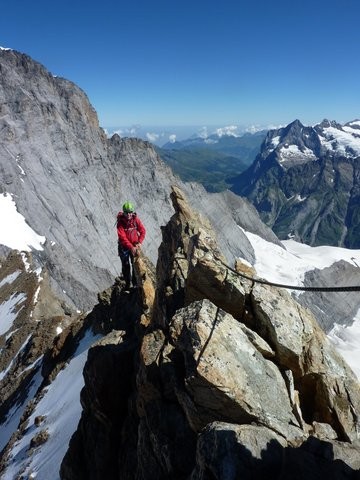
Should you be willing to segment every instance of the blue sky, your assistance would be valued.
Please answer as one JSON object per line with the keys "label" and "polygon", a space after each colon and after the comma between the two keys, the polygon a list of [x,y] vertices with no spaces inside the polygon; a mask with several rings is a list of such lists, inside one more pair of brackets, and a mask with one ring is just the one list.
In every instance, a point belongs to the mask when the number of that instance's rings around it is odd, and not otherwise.
{"label": "blue sky", "polygon": [[1,2],[0,31],[0,45],[24,52],[43,64],[53,73],[73,81],[85,91],[96,110],[102,127],[140,125],[164,126],[177,125],[284,125],[297,118],[307,125],[319,122],[324,118],[345,122],[360,117],[360,60],[359,36],[360,0],[305,0],[296,2],[261,0],[242,1],[164,0],[118,0],[88,1],[64,0],[56,2],[37,0],[18,0],[14,2]]}

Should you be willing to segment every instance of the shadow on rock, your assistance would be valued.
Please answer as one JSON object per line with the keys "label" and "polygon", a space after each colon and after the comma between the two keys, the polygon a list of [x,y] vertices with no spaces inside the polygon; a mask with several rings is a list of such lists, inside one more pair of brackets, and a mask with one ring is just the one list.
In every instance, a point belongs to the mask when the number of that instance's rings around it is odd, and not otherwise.
{"label": "shadow on rock", "polygon": [[328,479],[333,480],[360,479],[360,471],[352,468],[342,460],[336,460],[333,445],[328,442],[320,440],[314,437],[309,437],[299,448],[284,446],[283,439],[271,431],[254,425],[235,426],[230,424],[222,424],[216,422],[206,427],[199,437],[197,452],[197,465],[190,480],[279,480],[311,480]]}

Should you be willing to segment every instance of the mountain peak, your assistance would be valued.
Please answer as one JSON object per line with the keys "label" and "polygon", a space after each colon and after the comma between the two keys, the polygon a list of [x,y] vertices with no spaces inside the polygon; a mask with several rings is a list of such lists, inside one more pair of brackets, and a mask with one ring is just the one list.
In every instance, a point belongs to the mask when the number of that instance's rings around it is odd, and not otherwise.
{"label": "mountain peak", "polygon": [[327,128],[331,127],[339,129],[343,128],[342,127],[342,125],[337,122],[333,120],[323,119],[321,123],[317,124],[315,127],[320,128]]}
{"label": "mountain peak", "polygon": [[300,120],[298,119],[296,119],[292,122],[286,127],[285,128],[304,127],[304,126]]}

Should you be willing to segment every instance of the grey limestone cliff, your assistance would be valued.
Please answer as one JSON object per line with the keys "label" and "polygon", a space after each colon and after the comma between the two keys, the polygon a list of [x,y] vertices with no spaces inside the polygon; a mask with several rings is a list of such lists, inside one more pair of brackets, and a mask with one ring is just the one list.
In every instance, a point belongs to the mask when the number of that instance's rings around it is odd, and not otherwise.
{"label": "grey limestone cliff", "polygon": [[[262,224],[255,210],[242,200],[228,193],[213,197],[196,185],[183,185],[160,159],[151,144],[135,139],[120,138],[117,134],[108,140],[99,125],[97,116],[83,91],[70,81],[54,76],[41,65],[25,55],[12,50],[0,50],[0,194],[11,194],[18,210],[36,233],[47,238],[42,251],[34,251],[33,256],[40,266],[46,268],[56,294],[78,308],[87,309],[94,304],[96,293],[112,283],[114,277],[120,273],[120,263],[117,257],[115,222],[116,215],[124,201],[131,199],[148,230],[143,250],[155,264],[161,235],[160,227],[171,217],[170,186],[177,182],[191,195],[200,210],[207,212],[213,221],[226,256],[232,263],[237,255],[251,260],[253,256],[252,247],[236,225],[244,219],[244,223],[254,230],[258,229],[276,242],[276,237]],[[245,207],[246,215],[241,213]]]}

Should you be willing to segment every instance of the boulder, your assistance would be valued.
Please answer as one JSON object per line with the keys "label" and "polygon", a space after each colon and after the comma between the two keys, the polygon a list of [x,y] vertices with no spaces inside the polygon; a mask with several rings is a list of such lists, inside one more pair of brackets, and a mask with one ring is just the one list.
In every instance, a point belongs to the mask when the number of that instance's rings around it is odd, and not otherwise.
{"label": "boulder", "polygon": [[250,340],[239,323],[234,318],[217,307],[208,300],[203,300],[192,304],[175,315],[170,325],[171,342],[183,353],[185,374],[184,379],[186,391],[191,398],[204,422],[209,423],[216,420],[220,420],[239,424],[256,422],[269,427],[291,441],[305,437],[293,413],[286,385],[280,371],[272,361],[265,359]]}

